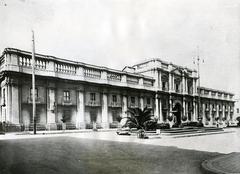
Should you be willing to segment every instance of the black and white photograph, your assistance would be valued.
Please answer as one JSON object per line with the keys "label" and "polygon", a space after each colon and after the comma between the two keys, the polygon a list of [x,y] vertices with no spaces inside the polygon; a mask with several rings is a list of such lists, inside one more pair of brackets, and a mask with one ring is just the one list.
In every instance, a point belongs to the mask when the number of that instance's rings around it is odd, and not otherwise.
{"label": "black and white photograph", "polygon": [[0,174],[240,174],[240,169],[240,0],[88,0],[0,0]]}

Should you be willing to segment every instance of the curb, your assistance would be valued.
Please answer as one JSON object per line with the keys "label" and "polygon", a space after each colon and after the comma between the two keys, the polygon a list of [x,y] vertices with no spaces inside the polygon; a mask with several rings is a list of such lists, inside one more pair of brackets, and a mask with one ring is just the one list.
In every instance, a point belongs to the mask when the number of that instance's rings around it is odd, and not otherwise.
{"label": "curb", "polygon": [[211,174],[239,174],[240,172],[240,171],[233,172],[229,171],[226,171],[229,169],[227,168],[226,167],[224,172],[221,168],[219,168],[215,165],[213,164],[222,162],[227,163],[228,161],[229,156],[231,158],[232,158],[238,154],[239,153],[233,152],[233,153],[222,155],[216,157],[208,160],[203,161],[201,165],[202,170],[203,168],[204,173]]}

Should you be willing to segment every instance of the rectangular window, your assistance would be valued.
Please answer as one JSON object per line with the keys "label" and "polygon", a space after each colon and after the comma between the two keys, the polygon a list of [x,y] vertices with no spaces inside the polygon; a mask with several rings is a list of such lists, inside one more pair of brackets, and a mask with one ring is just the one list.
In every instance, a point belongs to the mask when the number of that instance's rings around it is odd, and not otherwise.
{"label": "rectangular window", "polygon": [[237,108],[237,113],[239,113],[239,108]]}
{"label": "rectangular window", "polygon": [[112,95],[112,102],[117,102],[117,96],[116,95]]}
{"label": "rectangular window", "polygon": [[162,82],[162,90],[166,90],[166,82]]}
{"label": "rectangular window", "polygon": [[64,91],[64,101],[70,101],[70,91]]}
{"label": "rectangular window", "polygon": [[150,105],[151,103],[151,99],[149,98],[147,98],[147,105]]}
{"label": "rectangular window", "polygon": [[175,85],[176,89],[176,92],[179,92],[179,84],[177,84]]}
{"label": "rectangular window", "polygon": [[[35,88],[35,98],[39,97],[38,96],[38,88]],[[32,99],[33,90],[34,89],[30,88],[30,98]]]}
{"label": "rectangular window", "polygon": [[6,93],[4,92],[6,92],[4,87],[3,90],[3,104],[7,103],[6,102]]}
{"label": "rectangular window", "polygon": [[63,113],[63,121],[66,122],[70,122],[71,120],[71,111],[69,110],[64,110]]}
{"label": "rectangular window", "polygon": [[131,97],[131,104],[135,104],[135,97]]}
{"label": "rectangular window", "polygon": [[92,101],[96,101],[96,94],[94,93],[90,93],[90,100]]}

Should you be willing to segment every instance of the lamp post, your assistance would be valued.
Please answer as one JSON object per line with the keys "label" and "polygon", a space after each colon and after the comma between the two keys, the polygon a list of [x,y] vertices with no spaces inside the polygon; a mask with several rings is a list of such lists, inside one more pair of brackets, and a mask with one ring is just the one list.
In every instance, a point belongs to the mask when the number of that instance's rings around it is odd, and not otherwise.
{"label": "lamp post", "polygon": [[34,35],[34,31],[32,31],[32,102],[33,106],[32,104],[33,108],[32,106],[33,112],[33,131],[35,135],[36,133],[36,109],[35,94],[35,46]]}
{"label": "lamp post", "polygon": [[201,97],[200,84],[200,63],[204,63],[204,59],[201,59],[199,55],[199,47],[197,47],[197,57],[196,61],[198,62],[195,62],[195,59],[193,63],[195,64],[195,63],[197,64],[198,76],[197,75],[198,83],[198,87],[197,91],[198,95],[198,111],[197,109],[198,116],[198,120],[199,120],[203,117],[201,116],[200,115],[201,100],[200,97]]}

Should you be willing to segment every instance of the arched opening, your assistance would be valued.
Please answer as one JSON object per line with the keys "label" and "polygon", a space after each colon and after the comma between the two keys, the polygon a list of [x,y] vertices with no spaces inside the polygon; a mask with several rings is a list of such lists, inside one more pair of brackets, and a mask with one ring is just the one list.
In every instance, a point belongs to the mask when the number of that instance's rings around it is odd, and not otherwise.
{"label": "arched opening", "polygon": [[173,108],[173,114],[175,115],[176,119],[175,120],[175,124],[180,125],[181,123],[181,117],[182,107],[180,103],[176,103],[174,107]]}

